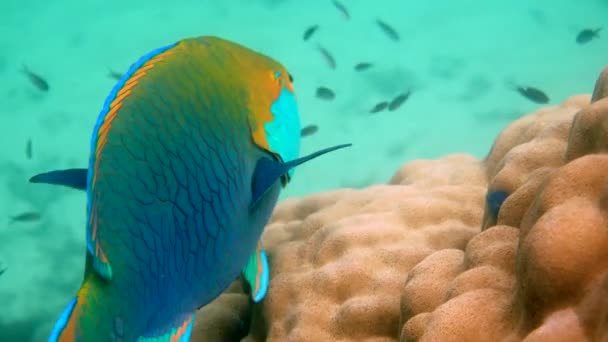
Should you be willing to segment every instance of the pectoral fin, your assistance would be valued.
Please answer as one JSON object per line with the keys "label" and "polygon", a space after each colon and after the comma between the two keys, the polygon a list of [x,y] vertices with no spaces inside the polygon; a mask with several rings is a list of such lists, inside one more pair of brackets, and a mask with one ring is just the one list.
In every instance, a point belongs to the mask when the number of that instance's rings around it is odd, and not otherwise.
{"label": "pectoral fin", "polygon": [[248,262],[243,271],[243,275],[250,286],[253,301],[257,303],[265,297],[269,284],[269,267],[267,257],[262,245],[261,241],[259,241],[256,250],[253,255],[249,258]]}
{"label": "pectoral fin", "polygon": [[57,170],[39,174],[32,177],[28,180],[32,183],[41,183],[66,186],[80,190],[86,190],[87,178],[87,169],[75,168],[76,169]]}
{"label": "pectoral fin", "polygon": [[252,201],[249,208],[253,208],[264,195],[273,185],[278,180],[290,170],[297,166],[309,161],[324,154],[340,149],[351,146],[351,144],[344,144],[317,151],[301,158],[286,162],[282,162],[265,157],[258,160],[254,173],[252,183]]}

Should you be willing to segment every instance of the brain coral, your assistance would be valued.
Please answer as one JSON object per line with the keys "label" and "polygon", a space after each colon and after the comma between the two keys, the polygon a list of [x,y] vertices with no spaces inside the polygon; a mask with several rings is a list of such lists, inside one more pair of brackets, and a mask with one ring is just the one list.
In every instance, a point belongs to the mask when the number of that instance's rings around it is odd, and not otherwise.
{"label": "brain coral", "polygon": [[215,301],[199,311],[193,341],[400,341],[563,341],[586,340],[608,341],[608,171],[608,108],[608,72],[607,68],[600,76],[592,97],[582,95],[570,98],[558,106],[541,109],[514,122],[501,133],[483,162],[466,155],[452,155],[436,160],[418,160],[404,165],[387,184],[360,190],[343,189],[285,201],[277,207],[263,237],[271,264],[271,286],[264,302],[252,305],[240,280]]}

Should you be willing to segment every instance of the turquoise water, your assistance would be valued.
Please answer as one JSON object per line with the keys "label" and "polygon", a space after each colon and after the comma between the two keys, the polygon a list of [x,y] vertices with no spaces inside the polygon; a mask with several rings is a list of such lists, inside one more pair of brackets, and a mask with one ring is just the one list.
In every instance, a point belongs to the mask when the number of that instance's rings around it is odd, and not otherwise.
{"label": "turquoise water", "polygon": [[[387,181],[396,169],[408,160],[434,158],[453,152],[466,152],[482,158],[501,129],[513,120],[542,106],[526,99],[507,86],[511,83],[542,89],[550,98],[549,105],[558,103],[571,95],[591,92],[596,77],[608,60],[608,36],[580,45],[574,40],[581,29],[608,26],[608,1],[448,1],[342,0],[352,16],[347,21],[329,1],[242,1],[31,1],[1,0],[0,11],[0,95],[3,104],[0,114],[0,210],[5,218],[28,210],[42,213],[40,221],[0,225],[0,262],[9,268],[0,277],[0,341],[43,341],[55,320],[80,283],[83,269],[85,204],[84,194],[61,188],[29,185],[26,180],[33,174],[55,168],[83,167],[87,163],[91,130],[105,98],[116,81],[107,76],[109,70],[125,71],[139,56],[155,48],[188,36],[214,35],[233,40],[279,60],[293,73],[303,125],[317,124],[320,131],[302,141],[303,154],[334,144],[353,142],[353,147],[299,168],[284,196],[296,196],[343,187],[361,187]],[[377,103],[411,89],[412,94],[399,110],[369,115],[369,110]],[[23,64],[49,82],[49,92],[42,92],[33,86],[19,69]],[[388,38],[374,22],[378,18],[392,25],[401,37],[398,43]],[[334,55],[338,67],[330,70],[317,49],[319,43]],[[337,94],[333,102],[315,98],[316,87],[327,86]],[[302,41],[303,30],[314,24],[321,26],[308,42]],[[361,61],[375,64],[366,72],[355,72],[352,67]],[[26,140],[32,139],[32,159],[25,158]]]}

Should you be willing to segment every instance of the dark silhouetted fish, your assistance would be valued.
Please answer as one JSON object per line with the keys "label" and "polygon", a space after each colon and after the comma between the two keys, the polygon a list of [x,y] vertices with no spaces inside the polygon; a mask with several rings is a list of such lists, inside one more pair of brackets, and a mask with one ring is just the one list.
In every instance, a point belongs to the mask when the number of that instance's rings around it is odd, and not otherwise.
{"label": "dark silhouetted fish", "polygon": [[7,268],[7,267],[1,264],[0,265],[0,275],[1,275],[6,272]]}
{"label": "dark silhouetted fish", "polygon": [[332,69],[336,69],[336,63],[335,59],[329,51],[325,48],[320,45],[317,45],[317,48],[320,52],[322,56],[326,62],[328,66]]}
{"label": "dark silhouetted fish", "polygon": [[10,217],[10,223],[19,222],[29,222],[38,221],[41,217],[41,215],[37,212],[25,212],[20,214]]}
{"label": "dark silhouetted fish", "polygon": [[388,107],[389,103],[388,101],[383,101],[378,103],[368,112],[371,114],[377,113],[382,111],[386,109]]}
{"label": "dark silhouetted fish", "polygon": [[116,80],[120,80],[122,76],[122,74],[113,70],[110,69],[108,72],[108,77],[109,77]]}
{"label": "dark silhouetted fish", "polygon": [[316,91],[316,97],[325,100],[332,100],[335,98],[335,94],[334,91],[326,87],[322,86],[320,87],[318,87]]}
{"label": "dark silhouetted fish", "polygon": [[341,3],[335,0],[332,0],[333,5],[337,8],[339,12],[343,15],[345,19],[349,20],[350,19],[350,15],[348,9]]}
{"label": "dark silhouetted fish", "polygon": [[549,98],[546,94],[546,93],[539,89],[533,87],[529,87],[515,86],[515,90],[524,97],[528,99],[533,102],[540,104],[545,104],[549,102]]}
{"label": "dark silhouetted fish", "polygon": [[491,215],[496,219],[498,215],[500,207],[509,195],[506,191],[494,191],[486,193],[486,204],[488,208]]}
{"label": "dark silhouetted fish", "polygon": [[400,37],[396,30],[391,26],[385,22],[377,18],[376,22],[377,24],[386,35],[391,39],[395,41],[399,41]]}
{"label": "dark silhouetted fish", "polygon": [[314,25],[306,29],[303,35],[303,40],[305,41],[309,40],[318,29],[319,27],[319,25]]}
{"label": "dark silhouetted fish", "polygon": [[30,159],[31,161],[33,153],[32,148],[32,142],[31,138],[29,139],[28,139],[26,143],[26,147],[25,151],[26,157],[29,161]]}
{"label": "dark silhouetted fish", "polygon": [[310,136],[316,133],[319,129],[318,125],[310,124],[301,129],[301,137],[305,137]]}
{"label": "dark silhouetted fish", "polygon": [[390,102],[388,105],[388,110],[390,111],[394,111],[398,109],[408,99],[411,93],[411,91],[406,92],[408,93],[403,93],[397,96],[392,100]]}
{"label": "dark silhouetted fish", "polygon": [[39,75],[31,71],[24,65],[23,65],[20,71],[25,74],[33,85],[41,91],[47,92],[50,88],[48,82],[43,78]]}
{"label": "dark silhouetted fish", "polygon": [[357,71],[364,71],[370,69],[373,65],[373,64],[366,62],[363,62],[359,63],[354,66],[354,70]]}
{"label": "dark silhouetted fish", "polygon": [[596,38],[599,38],[599,33],[602,29],[603,28],[599,28],[595,29],[587,29],[581,30],[578,34],[576,38],[576,42],[579,44],[583,44],[587,43]]}

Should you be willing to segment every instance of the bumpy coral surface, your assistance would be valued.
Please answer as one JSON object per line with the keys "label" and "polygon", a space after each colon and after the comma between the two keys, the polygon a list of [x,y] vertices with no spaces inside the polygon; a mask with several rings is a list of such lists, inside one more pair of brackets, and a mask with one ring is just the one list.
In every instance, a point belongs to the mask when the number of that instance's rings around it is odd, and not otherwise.
{"label": "bumpy coral surface", "polygon": [[593,96],[574,96],[558,106],[541,109],[514,122],[500,134],[484,161],[465,155],[451,155],[438,160],[420,160],[405,164],[388,183],[361,190],[341,190],[313,195],[302,199],[289,199],[278,206],[262,238],[270,257],[271,283],[268,295],[262,303],[253,305],[238,281],[218,299],[200,311],[193,336],[194,341],[403,341],[608,341],[608,153],[608,70],[598,80]]}
{"label": "bumpy coral surface", "polygon": [[[437,252],[425,259],[410,272],[403,291],[401,340],[444,341],[565,341],[608,340],[608,171],[608,155],[603,153],[608,147],[608,99],[596,99],[591,105],[587,97],[575,97],[556,108],[544,109],[514,123],[501,134],[486,161],[489,183],[488,198],[499,191],[508,195],[495,211],[487,205],[484,216],[483,232],[471,239],[464,252],[456,250]],[[607,94],[606,89],[596,89],[594,94]],[[425,283],[439,284],[431,291]],[[599,80],[598,88],[608,84],[605,80]]]}
{"label": "bumpy coral surface", "polygon": [[[453,155],[440,160],[417,161],[401,168],[389,185],[382,185],[363,190],[342,190],[318,194],[301,199],[290,199],[278,206],[262,239],[270,259],[271,279],[268,295],[261,305],[253,309],[248,341],[354,341],[359,340],[394,341],[399,329],[400,306],[399,299],[405,274],[415,265],[433,252],[448,248],[463,249],[468,241],[479,229],[486,183],[481,162],[468,155]],[[237,336],[243,323],[239,294],[227,293],[200,312],[193,339],[201,341],[223,341],[220,336]],[[231,300],[238,309],[224,308]],[[230,331],[224,333],[218,327]]]}

